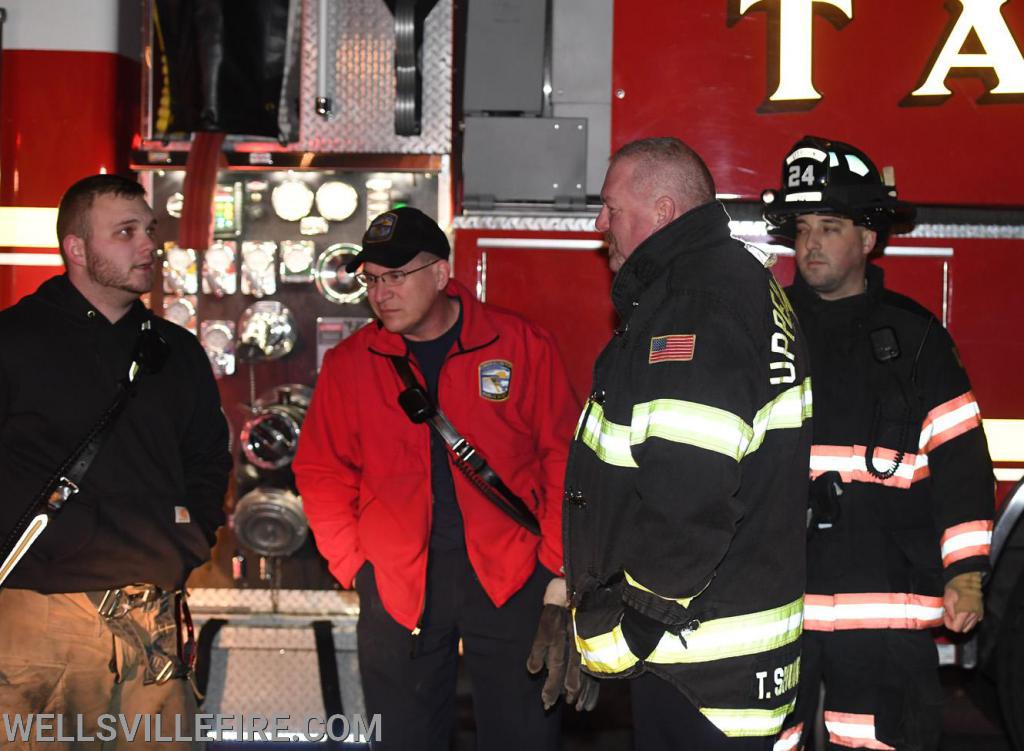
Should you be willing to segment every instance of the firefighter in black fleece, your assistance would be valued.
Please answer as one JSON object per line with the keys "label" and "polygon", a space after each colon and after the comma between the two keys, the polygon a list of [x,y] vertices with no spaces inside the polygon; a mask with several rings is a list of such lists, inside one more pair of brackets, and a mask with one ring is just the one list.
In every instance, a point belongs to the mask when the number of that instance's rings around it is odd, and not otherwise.
{"label": "firefighter in black fleece", "polygon": [[[151,288],[155,269],[154,216],[138,183],[112,175],[96,175],[73,184],[60,203],[57,227],[66,272],[0,314],[0,483],[0,533],[5,539],[48,480],[111,405],[127,373],[144,323],[165,341],[166,360],[159,372],[140,375],[124,408],[75,493],[10,575],[0,593],[0,705],[7,714],[54,713],[63,717],[64,734],[96,735],[99,714],[160,715],[168,736],[179,714],[183,735],[190,735],[195,705],[175,625],[186,614],[181,590],[190,571],[208,558],[216,529],[224,520],[222,506],[230,464],[227,428],[207,358],[193,335],[152,315],[137,298]],[[96,609],[109,589],[108,605],[120,598],[107,620]],[[142,732],[131,748],[181,747],[189,744],[142,743]],[[128,743],[121,732],[108,749]],[[53,741],[44,748],[62,748]]]}

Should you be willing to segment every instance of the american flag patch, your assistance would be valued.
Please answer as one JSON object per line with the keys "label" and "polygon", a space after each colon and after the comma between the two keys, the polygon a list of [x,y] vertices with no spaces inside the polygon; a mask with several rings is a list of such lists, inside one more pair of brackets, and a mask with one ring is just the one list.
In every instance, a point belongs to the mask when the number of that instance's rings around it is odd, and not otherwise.
{"label": "american flag patch", "polygon": [[651,340],[648,363],[653,363],[673,361],[691,361],[694,355],[696,335],[690,334],[677,334],[654,337]]}

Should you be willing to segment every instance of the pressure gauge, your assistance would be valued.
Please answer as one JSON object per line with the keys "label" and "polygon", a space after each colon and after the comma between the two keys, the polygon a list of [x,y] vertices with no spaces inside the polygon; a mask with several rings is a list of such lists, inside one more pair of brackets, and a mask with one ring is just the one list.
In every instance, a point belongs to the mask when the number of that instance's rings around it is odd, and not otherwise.
{"label": "pressure gauge", "polygon": [[345,265],[361,251],[360,246],[349,243],[338,243],[327,248],[317,260],[314,275],[317,288],[323,297],[332,302],[339,304],[349,304],[357,302],[366,295],[366,288],[359,284],[353,275],[345,271]]}
{"label": "pressure gauge", "polygon": [[282,182],[273,189],[271,196],[271,204],[277,216],[286,221],[298,221],[309,214],[314,202],[314,192],[303,182],[295,178],[289,178]]}
{"label": "pressure gauge", "polygon": [[358,195],[355,189],[347,183],[339,181],[329,181],[321,185],[316,192],[315,198],[317,209],[321,216],[330,221],[343,221],[352,216],[358,205]]}

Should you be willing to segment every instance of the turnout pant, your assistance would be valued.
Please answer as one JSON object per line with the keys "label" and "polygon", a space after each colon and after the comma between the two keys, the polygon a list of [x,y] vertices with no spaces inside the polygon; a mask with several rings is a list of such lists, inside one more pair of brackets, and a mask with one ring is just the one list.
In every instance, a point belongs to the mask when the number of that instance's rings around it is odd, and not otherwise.
{"label": "turnout pant", "polygon": [[796,708],[780,738],[779,751],[807,747],[808,728],[813,728],[822,684],[825,688],[824,719],[828,748],[840,751],[855,748],[907,751],[935,751],[940,742],[943,694],[938,678],[937,652],[930,630],[865,629],[833,632],[804,631],[800,681]]}
{"label": "turnout pant", "polygon": [[668,682],[653,674],[645,673],[630,681],[634,734],[634,748],[638,751],[759,751],[770,751],[775,739],[771,737],[727,737],[706,719],[682,693]]}
{"label": "turnout pant", "polygon": [[[84,593],[42,595],[30,590],[4,589],[0,591],[0,715],[0,747],[17,751],[28,749],[35,751],[116,751],[122,749],[199,749],[201,744],[165,740],[176,735],[176,715],[182,738],[192,736],[196,703],[190,684],[184,679],[172,679],[162,683],[143,684],[143,656],[114,636],[97,615],[95,606]],[[111,734],[96,724],[100,715],[124,715],[130,729],[137,716],[139,721],[134,739],[118,724],[114,739],[103,741],[96,738]],[[26,740],[7,736],[20,716],[21,722],[33,721]],[[37,717],[41,715],[60,715],[60,726],[54,718]],[[156,716],[160,717],[159,733],[156,724]],[[72,740],[59,740],[58,734]]]}
{"label": "turnout pant", "polygon": [[464,551],[430,554],[426,601],[420,634],[414,638],[409,631],[391,618],[381,605],[371,564],[365,565],[355,579],[360,598],[360,614],[357,628],[359,661],[367,714],[381,714],[381,747],[385,751],[448,751],[454,723],[458,646],[461,637],[465,662],[471,685],[478,748],[487,751],[542,751],[559,748],[560,704],[550,712],[544,712],[540,695],[542,676],[530,676],[525,666],[540,615],[545,588],[552,575],[539,566],[523,588],[500,608],[495,607],[481,586]]}

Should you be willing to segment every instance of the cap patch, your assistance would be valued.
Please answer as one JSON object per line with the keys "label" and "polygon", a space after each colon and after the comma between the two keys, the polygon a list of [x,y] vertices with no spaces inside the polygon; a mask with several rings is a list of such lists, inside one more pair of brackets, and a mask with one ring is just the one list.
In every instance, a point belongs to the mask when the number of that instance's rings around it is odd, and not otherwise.
{"label": "cap patch", "polygon": [[479,364],[479,380],[480,396],[485,399],[493,401],[503,401],[508,399],[512,372],[512,366],[510,362],[502,360],[492,360]]}
{"label": "cap patch", "polygon": [[392,212],[386,212],[376,217],[367,230],[364,237],[364,243],[388,242],[393,236],[398,222],[398,215]]}

